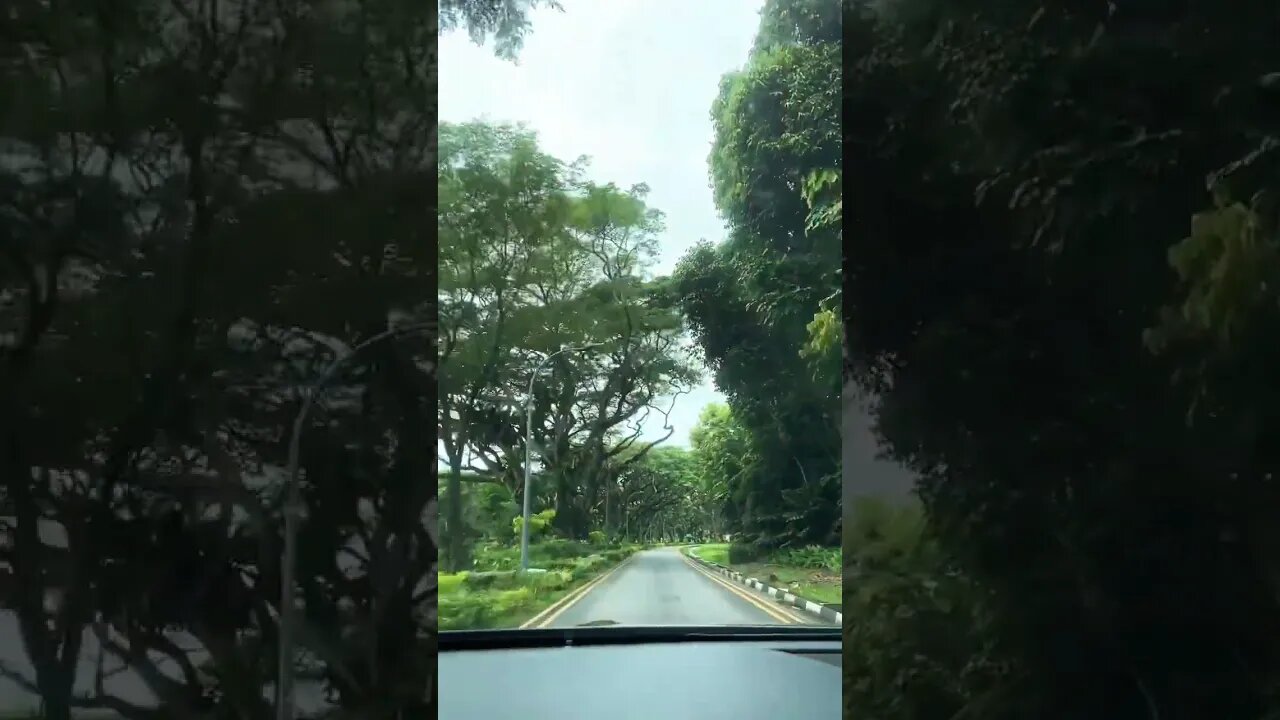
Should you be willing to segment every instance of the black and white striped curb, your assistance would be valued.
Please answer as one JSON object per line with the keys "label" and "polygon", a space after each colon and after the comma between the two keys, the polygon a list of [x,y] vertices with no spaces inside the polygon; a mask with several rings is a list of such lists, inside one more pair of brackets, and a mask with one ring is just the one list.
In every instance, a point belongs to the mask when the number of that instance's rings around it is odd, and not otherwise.
{"label": "black and white striped curb", "polygon": [[739,583],[758,590],[792,607],[811,614],[838,625],[842,624],[842,612],[824,604],[796,596],[788,591],[770,586],[754,578],[747,578],[743,574],[713,562],[705,560],[697,556],[692,550],[685,555],[698,563]]}

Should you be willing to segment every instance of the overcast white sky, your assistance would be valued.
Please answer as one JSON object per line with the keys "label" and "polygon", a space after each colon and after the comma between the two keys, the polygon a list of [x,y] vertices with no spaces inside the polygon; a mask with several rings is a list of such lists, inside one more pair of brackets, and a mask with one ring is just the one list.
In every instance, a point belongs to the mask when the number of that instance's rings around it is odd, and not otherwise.
{"label": "overcast white sky", "polygon": [[[460,31],[440,38],[439,109],[441,122],[459,122],[477,119],[525,124],[538,133],[542,149],[563,160],[590,155],[592,179],[625,187],[642,181],[651,187],[650,204],[665,213],[667,230],[662,238],[657,273],[669,273],[686,250],[700,239],[720,241],[724,227],[715,209],[708,180],[707,157],[713,135],[709,112],[723,73],[742,67],[756,32],[762,0],[561,0],[563,12],[540,10],[532,15],[532,30],[516,63],[500,60],[489,49],[476,46]],[[684,446],[703,406],[724,400],[707,379],[692,393],[678,398],[670,420],[675,430],[668,443]],[[645,427],[645,436],[658,437],[664,434],[660,416]]]}

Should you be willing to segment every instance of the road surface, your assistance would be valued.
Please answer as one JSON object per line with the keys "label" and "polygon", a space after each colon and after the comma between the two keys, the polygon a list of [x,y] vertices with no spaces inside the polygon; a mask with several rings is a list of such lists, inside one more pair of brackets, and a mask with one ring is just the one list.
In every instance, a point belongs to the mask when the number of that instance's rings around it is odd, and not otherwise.
{"label": "road surface", "polygon": [[536,626],[560,628],[609,621],[622,625],[697,625],[824,624],[818,617],[785,608],[763,594],[697,567],[674,548],[660,548],[637,553],[585,593],[540,621]]}

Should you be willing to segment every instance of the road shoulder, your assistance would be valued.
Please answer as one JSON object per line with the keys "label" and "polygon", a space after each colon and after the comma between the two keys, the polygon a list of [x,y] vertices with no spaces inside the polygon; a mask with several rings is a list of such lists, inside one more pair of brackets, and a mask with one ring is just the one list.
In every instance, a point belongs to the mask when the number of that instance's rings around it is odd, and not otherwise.
{"label": "road shoulder", "polygon": [[843,619],[841,611],[824,604],[798,596],[786,589],[774,587],[755,578],[748,577],[730,568],[711,561],[706,560],[696,555],[696,545],[681,548],[680,552],[691,561],[703,568],[723,576],[734,582],[760,592],[793,609],[837,626],[841,625]]}

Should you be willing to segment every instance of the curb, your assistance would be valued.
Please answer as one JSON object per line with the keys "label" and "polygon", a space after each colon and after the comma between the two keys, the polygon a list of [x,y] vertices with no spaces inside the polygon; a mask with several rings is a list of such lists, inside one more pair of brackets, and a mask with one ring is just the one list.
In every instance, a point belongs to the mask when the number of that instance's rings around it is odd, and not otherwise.
{"label": "curb", "polygon": [[791,607],[816,616],[842,626],[842,612],[824,604],[800,597],[788,591],[770,586],[754,578],[747,578],[743,574],[713,562],[702,559],[690,550],[685,556],[707,568],[744,585],[760,591]]}

